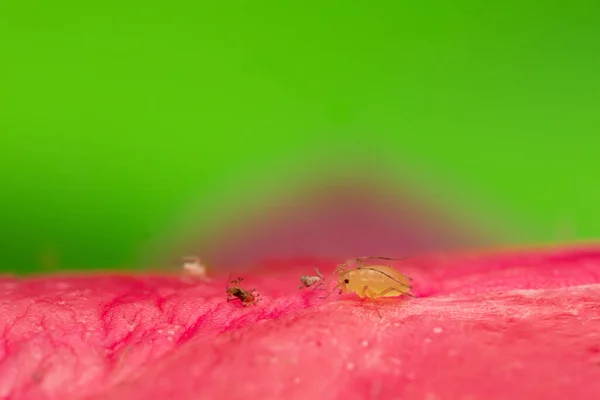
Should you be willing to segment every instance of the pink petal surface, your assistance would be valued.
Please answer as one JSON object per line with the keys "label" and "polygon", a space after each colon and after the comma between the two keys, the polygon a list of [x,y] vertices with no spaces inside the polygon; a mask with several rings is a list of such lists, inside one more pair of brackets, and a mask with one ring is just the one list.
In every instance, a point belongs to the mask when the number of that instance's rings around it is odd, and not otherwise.
{"label": "pink petal surface", "polygon": [[[600,391],[600,246],[583,248],[553,249],[507,253],[435,255],[418,257],[393,265],[414,278],[416,298],[389,299],[375,306],[352,295],[332,296],[325,300],[319,298],[324,292],[297,289],[300,275],[310,274],[313,260],[274,262],[245,275],[244,288],[256,287],[264,299],[256,307],[242,307],[238,301],[225,302],[225,274],[208,283],[189,284],[174,276],[125,275],[57,276],[25,279],[3,278],[0,282],[0,399],[428,399],[599,399]],[[330,274],[335,263],[321,261],[321,270]]]}

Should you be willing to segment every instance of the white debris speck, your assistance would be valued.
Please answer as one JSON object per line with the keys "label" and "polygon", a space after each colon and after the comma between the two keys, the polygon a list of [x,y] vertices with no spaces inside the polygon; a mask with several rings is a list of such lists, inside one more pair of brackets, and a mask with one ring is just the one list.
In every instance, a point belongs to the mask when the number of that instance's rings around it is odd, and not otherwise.
{"label": "white debris speck", "polygon": [[351,371],[355,369],[355,364],[351,362],[348,362],[346,366],[346,369],[350,371]]}
{"label": "white debris speck", "polygon": [[302,380],[298,377],[296,377],[293,379],[293,383],[295,384],[299,384],[301,381]]}
{"label": "white debris speck", "polygon": [[361,342],[361,346],[363,347],[367,347],[369,344],[370,343],[366,340],[364,340]]}
{"label": "white debris speck", "polygon": [[435,327],[434,329],[433,327],[433,331],[435,334],[439,334],[443,332],[443,329],[440,327]]}
{"label": "white debris speck", "polygon": [[426,343],[431,343],[432,340],[429,338],[425,338],[424,341]]}
{"label": "white debris speck", "polygon": [[200,280],[209,281],[207,277],[207,269],[205,265],[203,265],[198,257],[188,257],[184,259],[183,269],[187,272],[188,276],[200,279]]}

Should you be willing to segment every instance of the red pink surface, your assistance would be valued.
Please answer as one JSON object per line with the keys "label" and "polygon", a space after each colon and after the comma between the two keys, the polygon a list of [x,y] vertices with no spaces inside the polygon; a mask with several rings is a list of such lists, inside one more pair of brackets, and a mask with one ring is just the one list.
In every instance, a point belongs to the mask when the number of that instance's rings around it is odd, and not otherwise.
{"label": "red pink surface", "polygon": [[351,294],[320,299],[324,292],[298,289],[300,275],[312,274],[314,261],[328,278],[339,260],[312,260],[267,263],[264,268],[243,272],[242,288],[256,288],[263,300],[253,307],[243,307],[239,301],[226,302],[227,273],[214,277],[211,283],[187,283],[173,275],[107,275],[35,277],[23,280],[9,277],[0,280],[0,399],[322,399],[415,399],[434,400],[457,399],[600,399],[600,246],[499,253],[428,255],[394,263],[396,268],[413,277],[415,298],[388,299],[374,305]]}

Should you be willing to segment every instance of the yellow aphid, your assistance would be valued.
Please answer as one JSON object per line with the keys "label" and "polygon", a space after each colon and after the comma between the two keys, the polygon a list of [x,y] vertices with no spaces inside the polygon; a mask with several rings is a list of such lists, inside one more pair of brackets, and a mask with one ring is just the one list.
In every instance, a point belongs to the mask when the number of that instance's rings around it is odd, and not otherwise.
{"label": "yellow aphid", "polygon": [[355,260],[360,266],[348,269],[348,262],[338,265],[334,273],[337,274],[337,285],[330,294],[338,288],[340,293],[356,292],[362,298],[367,298],[374,300],[383,297],[394,297],[404,295],[416,297],[410,293],[412,287],[411,282],[411,278],[401,273],[389,265],[364,265],[364,261],[368,259],[395,260],[401,260],[392,258],[380,257],[362,257]]}

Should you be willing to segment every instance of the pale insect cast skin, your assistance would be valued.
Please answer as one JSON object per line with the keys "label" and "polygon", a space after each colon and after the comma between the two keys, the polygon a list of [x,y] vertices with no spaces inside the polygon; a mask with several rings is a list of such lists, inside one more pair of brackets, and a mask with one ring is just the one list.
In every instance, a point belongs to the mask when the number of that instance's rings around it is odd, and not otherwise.
{"label": "pale insect cast skin", "polygon": [[322,274],[320,272],[315,265],[314,267],[317,274],[317,276],[301,276],[300,279],[302,283],[298,288],[300,289],[309,287],[313,289],[314,290],[319,287],[324,285],[324,278]]}
{"label": "pale insect cast skin", "polygon": [[192,278],[196,278],[203,281],[208,282],[212,281],[207,277],[207,267],[201,263],[200,257],[191,256],[183,259],[184,265],[183,263],[183,268],[185,272],[187,277]]}
{"label": "pale insect cast skin", "polygon": [[[376,300],[383,297],[394,297],[405,295],[417,297],[410,292],[412,288],[411,282],[411,278],[401,273],[389,265],[364,265],[364,261],[369,259],[390,260],[402,260],[406,258],[399,259],[383,257],[368,256],[370,257],[361,257],[354,260],[350,260],[338,266],[333,275],[337,274],[337,285],[326,297],[339,288],[339,294],[351,292],[357,293],[360,298],[368,298],[372,300]],[[360,264],[358,267],[347,269],[349,261],[356,261]]]}

